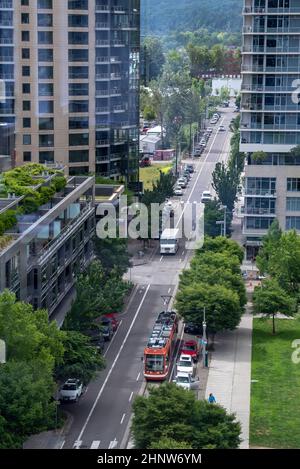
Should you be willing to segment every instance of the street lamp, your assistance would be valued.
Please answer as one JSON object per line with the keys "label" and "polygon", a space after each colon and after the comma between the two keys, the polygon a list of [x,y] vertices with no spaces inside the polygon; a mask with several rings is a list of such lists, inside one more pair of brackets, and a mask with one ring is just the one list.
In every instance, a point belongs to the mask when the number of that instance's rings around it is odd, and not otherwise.
{"label": "street lamp", "polygon": [[202,347],[203,352],[203,365],[204,369],[207,365],[206,364],[206,349],[207,341],[206,326],[207,328],[206,319],[206,309],[204,306],[204,309],[203,314],[204,312],[203,320],[203,324],[202,322],[203,328],[202,342],[203,348]]}
{"label": "street lamp", "polygon": [[226,237],[227,231],[227,205],[221,205],[221,210],[224,210],[224,237]]}

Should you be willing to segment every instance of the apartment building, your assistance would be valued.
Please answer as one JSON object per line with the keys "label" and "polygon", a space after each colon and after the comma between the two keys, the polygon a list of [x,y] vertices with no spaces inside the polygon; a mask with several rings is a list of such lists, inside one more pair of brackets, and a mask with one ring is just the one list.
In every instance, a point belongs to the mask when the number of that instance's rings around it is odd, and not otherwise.
{"label": "apartment building", "polygon": [[49,163],[58,162],[68,168],[69,175],[80,175],[92,172],[100,175],[134,182],[138,179],[139,90],[140,0],[0,0],[0,77],[1,89],[5,88],[5,99],[0,99],[0,124],[15,125],[14,155],[17,166],[29,162]]}
{"label": "apartment building", "polygon": [[244,5],[242,84],[241,117],[241,139],[240,150],[247,153],[245,178],[244,234],[246,238],[247,258],[254,258],[261,244],[261,237],[266,234],[273,220],[277,218],[283,230],[296,229],[300,231],[300,155],[291,154],[291,150],[300,145],[300,108],[296,91],[300,84],[300,45],[300,0],[245,0]]}

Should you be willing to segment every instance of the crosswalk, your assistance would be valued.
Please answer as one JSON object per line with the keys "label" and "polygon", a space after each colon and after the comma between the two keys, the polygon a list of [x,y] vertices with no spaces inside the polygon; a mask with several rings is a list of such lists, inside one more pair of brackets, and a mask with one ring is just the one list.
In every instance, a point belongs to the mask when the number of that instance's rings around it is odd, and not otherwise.
{"label": "crosswalk", "polygon": [[[86,445],[83,441],[79,440],[78,440],[74,442],[73,449],[87,449],[96,450],[100,448],[101,442],[100,440],[94,440],[90,445]],[[108,446],[108,447],[102,449],[116,449],[118,445],[118,441],[115,439],[111,441],[110,442]]]}

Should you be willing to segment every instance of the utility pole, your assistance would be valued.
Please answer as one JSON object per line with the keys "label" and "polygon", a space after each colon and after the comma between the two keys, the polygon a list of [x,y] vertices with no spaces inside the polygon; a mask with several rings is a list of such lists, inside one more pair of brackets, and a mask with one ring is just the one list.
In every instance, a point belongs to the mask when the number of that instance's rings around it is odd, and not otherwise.
{"label": "utility pole", "polygon": [[206,327],[206,309],[204,306],[204,309],[203,314],[204,312],[203,321],[203,328],[202,343],[203,349],[202,347],[203,353],[203,366],[205,369],[206,365],[206,346],[207,342]]}

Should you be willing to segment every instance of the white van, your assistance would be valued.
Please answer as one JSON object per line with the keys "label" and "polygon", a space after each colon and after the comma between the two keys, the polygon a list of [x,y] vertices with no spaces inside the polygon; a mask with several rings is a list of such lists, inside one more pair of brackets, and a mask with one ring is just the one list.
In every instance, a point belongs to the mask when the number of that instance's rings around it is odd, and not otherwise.
{"label": "white van", "polygon": [[162,233],[160,239],[160,254],[164,255],[165,254],[176,254],[178,250],[179,246],[179,229],[174,228],[176,229],[165,229]]}

